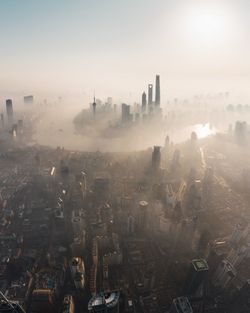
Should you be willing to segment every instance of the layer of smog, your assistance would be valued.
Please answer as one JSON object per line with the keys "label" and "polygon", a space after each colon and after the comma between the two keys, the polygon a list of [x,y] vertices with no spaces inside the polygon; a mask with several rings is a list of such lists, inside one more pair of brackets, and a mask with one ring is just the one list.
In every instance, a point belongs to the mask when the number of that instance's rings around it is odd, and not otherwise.
{"label": "layer of smog", "polygon": [[[62,97],[47,99],[33,97],[32,103],[26,105],[23,99],[18,97],[13,101],[16,121],[25,117],[33,121],[30,131],[30,142],[54,147],[61,146],[67,149],[83,151],[126,151],[143,150],[155,145],[162,145],[166,136],[170,136],[173,143],[179,143],[187,140],[188,135],[193,131],[197,133],[198,138],[203,138],[220,133],[226,133],[234,128],[236,121],[250,122],[250,107],[247,103],[248,97],[242,98],[232,95],[228,91],[211,94],[201,94],[183,98],[164,99],[159,111],[152,97],[152,104],[147,103],[147,96],[145,92],[145,105],[142,98],[132,104],[114,100],[111,96],[103,100],[90,98],[88,104],[81,104],[81,99]],[[244,105],[238,102],[243,101]]]}

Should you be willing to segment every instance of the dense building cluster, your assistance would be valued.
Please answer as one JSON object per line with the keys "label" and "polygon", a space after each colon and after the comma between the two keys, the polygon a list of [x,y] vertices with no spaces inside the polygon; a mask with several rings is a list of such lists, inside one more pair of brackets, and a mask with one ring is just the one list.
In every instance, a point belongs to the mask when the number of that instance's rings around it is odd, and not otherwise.
{"label": "dense building cluster", "polygon": [[[249,170],[250,166],[246,151],[249,133],[247,123],[237,121],[234,130],[201,139],[194,130],[186,135],[186,141],[175,145],[171,136],[166,136],[163,143],[157,142],[153,147],[133,152],[83,152],[65,149],[61,147],[53,148],[36,144],[32,141],[32,134],[39,119],[30,108],[34,105],[32,96],[26,96],[23,103],[30,110],[19,120],[20,113],[15,111],[11,100],[6,100],[6,117],[2,114],[0,166],[0,243],[0,312],[54,313],[93,312],[156,313],[244,313],[250,311],[250,271],[248,265],[250,258]],[[161,114],[160,78],[157,74],[154,101],[152,83],[148,89],[148,94],[143,93],[141,105],[131,114],[129,105],[123,104],[118,118],[121,129],[128,131],[138,122],[147,121],[147,125],[163,118]],[[88,113],[94,126],[108,112],[116,110],[110,97],[104,107],[95,99]]]}
{"label": "dense building cluster", "polygon": [[[225,193],[230,193],[229,187],[225,187],[210,167],[212,148],[211,139],[202,144],[193,133],[191,139],[177,147],[170,144],[167,137],[162,148],[157,146],[150,150],[132,153],[95,153],[71,152],[61,148],[53,149],[38,146],[30,147],[17,147],[1,155],[1,277],[2,307],[18,303],[26,312],[101,312],[242,312],[248,307],[249,270],[247,266],[250,256],[249,247],[250,225],[240,217],[245,208],[243,199],[240,208],[233,213],[226,206],[218,207],[218,201],[206,201],[207,197],[216,196],[215,189],[223,188]],[[207,153],[200,153],[205,143]]]}

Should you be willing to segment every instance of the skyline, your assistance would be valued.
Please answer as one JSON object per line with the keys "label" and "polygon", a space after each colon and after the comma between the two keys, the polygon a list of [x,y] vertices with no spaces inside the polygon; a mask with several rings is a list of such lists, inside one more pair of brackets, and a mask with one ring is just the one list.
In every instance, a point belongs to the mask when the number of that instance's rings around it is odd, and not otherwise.
{"label": "skyline", "polygon": [[0,312],[46,313],[250,313],[250,154],[250,0],[0,0],[0,70],[0,222],[1,226],[0,277]]}
{"label": "skyline", "polygon": [[153,73],[158,73],[163,77],[162,84],[163,99],[168,95],[173,96],[178,92],[189,93],[225,90],[242,93],[246,92],[250,73],[250,61],[247,57],[250,51],[250,46],[247,40],[250,34],[250,5],[246,0],[234,1],[191,1],[187,4],[183,1],[144,0],[130,1],[106,1],[105,5],[99,1],[45,1],[40,2],[27,0],[23,2],[11,0],[0,2],[0,19],[2,46],[0,56],[3,61],[0,81],[2,88],[0,96],[5,97],[29,93],[83,95],[87,98],[93,94],[93,89],[101,97],[112,95],[119,98],[131,96],[139,101],[142,91],[146,88]]}

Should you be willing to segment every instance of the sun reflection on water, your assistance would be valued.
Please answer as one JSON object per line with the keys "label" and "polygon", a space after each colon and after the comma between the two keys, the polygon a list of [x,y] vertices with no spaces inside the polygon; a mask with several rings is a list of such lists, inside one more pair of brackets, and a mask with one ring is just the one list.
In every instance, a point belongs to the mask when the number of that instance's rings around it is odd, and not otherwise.
{"label": "sun reflection on water", "polygon": [[207,124],[199,124],[195,125],[194,130],[195,131],[197,135],[200,139],[208,137],[210,135],[214,134],[214,129],[211,128],[209,123],[205,123]]}

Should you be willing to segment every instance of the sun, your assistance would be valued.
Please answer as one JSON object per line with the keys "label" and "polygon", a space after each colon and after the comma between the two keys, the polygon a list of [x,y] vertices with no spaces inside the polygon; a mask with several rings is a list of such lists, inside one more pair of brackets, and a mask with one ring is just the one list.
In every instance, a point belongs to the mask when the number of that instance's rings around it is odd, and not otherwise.
{"label": "sun", "polygon": [[188,38],[194,41],[205,43],[206,42],[210,43],[217,41],[224,40],[228,34],[228,22],[227,17],[224,11],[219,9],[211,8],[197,8],[192,10],[187,14],[186,19],[186,30]]}

